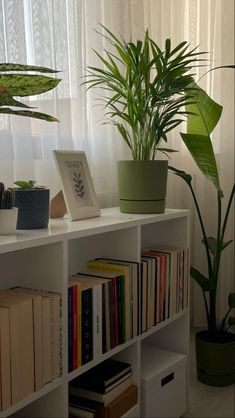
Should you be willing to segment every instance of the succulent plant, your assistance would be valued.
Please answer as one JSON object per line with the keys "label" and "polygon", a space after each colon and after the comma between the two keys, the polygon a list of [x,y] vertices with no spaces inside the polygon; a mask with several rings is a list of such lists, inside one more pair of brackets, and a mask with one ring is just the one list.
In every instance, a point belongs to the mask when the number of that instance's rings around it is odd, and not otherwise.
{"label": "succulent plant", "polygon": [[17,189],[45,189],[46,187],[47,186],[40,185],[36,185],[36,181],[35,180],[31,180],[27,181],[24,180],[20,181],[15,181],[14,183],[17,187]]}
{"label": "succulent plant", "polygon": [[14,190],[11,188],[5,189],[4,183],[0,182],[0,209],[10,209],[13,207],[14,201]]}

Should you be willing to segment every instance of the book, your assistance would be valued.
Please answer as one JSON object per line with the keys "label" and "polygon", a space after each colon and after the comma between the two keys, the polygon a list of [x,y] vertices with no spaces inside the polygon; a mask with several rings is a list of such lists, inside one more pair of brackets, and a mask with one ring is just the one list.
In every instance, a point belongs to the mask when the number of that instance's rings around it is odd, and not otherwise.
{"label": "book", "polygon": [[77,406],[69,406],[69,418],[75,417],[84,418],[91,418],[95,417],[95,411],[89,409],[82,407],[84,408]]}
{"label": "book", "polygon": [[147,262],[148,285],[147,292],[147,327],[148,329],[155,325],[155,308],[156,304],[155,297],[156,292],[155,289],[155,275],[156,261],[154,257],[151,257],[144,254],[146,253],[142,253],[141,260]]}
{"label": "book", "polygon": [[33,306],[33,313],[34,345],[34,363],[35,385],[35,391],[39,390],[44,384],[43,377],[43,332],[42,309],[43,309],[42,302],[42,296],[41,296],[21,287],[15,287],[11,289],[12,292],[16,292],[21,294],[30,296],[32,298]]}
{"label": "book", "polygon": [[70,395],[69,398],[70,404],[74,407],[81,407],[85,408],[86,407],[91,410],[95,411],[95,418],[120,418],[128,411],[137,404],[138,398],[138,387],[133,384],[122,393],[118,396],[105,407],[102,403],[83,398]]}
{"label": "book", "polygon": [[71,283],[68,287],[68,334],[68,372],[71,372],[73,369],[73,289],[74,285],[72,284]]}
{"label": "book", "polygon": [[[111,272],[113,271],[95,270],[90,269],[88,270],[77,274],[85,275],[89,277],[98,277],[104,279],[108,282],[108,289],[105,290],[105,302],[106,306],[105,311],[105,329],[104,331],[106,336],[105,338],[105,342],[108,346],[102,349],[107,351],[111,348],[113,348],[118,345],[120,340],[119,336],[120,320],[119,310],[118,293],[118,288],[120,285],[120,283],[118,287],[118,280],[121,275]],[[122,327],[126,326],[125,325],[124,321],[122,321]]]}
{"label": "book", "polygon": [[[61,335],[60,322],[60,295],[38,289],[34,289],[23,287],[20,288],[30,296],[34,295],[38,295],[42,297],[42,339],[43,361],[42,372],[43,370],[43,383],[44,385],[52,381],[56,377],[55,368],[60,374],[60,365],[61,361],[60,354],[60,339]],[[55,305],[53,302],[55,299]]]}
{"label": "book", "polygon": [[147,260],[142,259],[141,262],[141,277],[140,304],[139,302],[141,317],[141,326],[140,333],[147,331],[147,308],[148,310],[147,303],[148,283],[148,265]]}
{"label": "book", "polygon": [[10,318],[9,309],[5,307],[0,307],[0,410],[3,410],[7,408],[11,405],[11,368],[10,347],[10,332],[9,334],[10,326]]}
{"label": "book", "polygon": [[77,396],[82,397],[96,401],[103,403],[105,407],[108,404],[127,389],[133,382],[133,380],[132,375],[123,380],[119,385],[116,386],[111,390],[106,393],[101,393],[71,385],[69,387],[69,394]]}
{"label": "book", "polygon": [[131,304],[130,299],[130,273],[129,266],[115,264],[115,262],[108,261],[103,261],[100,259],[98,260],[91,260],[87,262],[87,268],[88,270],[92,270],[112,272],[122,276],[124,276],[125,286],[125,336],[126,342],[131,337],[130,314],[130,308]]}
{"label": "book", "polygon": [[100,363],[77,378],[73,380],[73,386],[79,387],[90,390],[95,391],[102,393],[105,393],[105,391],[108,387],[116,382],[124,376],[127,376],[131,371],[131,365],[127,363],[112,359],[108,359]]}
{"label": "book", "polygon": [[130,299],[131,303],[130,310],[130,319],[131,333],[131,337],[139,335],[138,334],[138,303],[139,269],[139,263],[133,261],[108,258],[97,258],[97,260],[103,261],[111,263],[114,263],[118,265],[128,266],[130,270]]}
{"label": "book", "polygon": [[34,390],[34,352],[33,329],[33,305],[31,297],[12,292],[9,290],[0,290],[0,306],[4,307],[9,309],[10,329],[10,347],[11,369],[11,403],[13,404],[35,391]]}
{"label": "book", "polygon": [[93,319],[92,317],[93,329],[93,359],[102,354],[103,350],[102,343],[103,345],[102,328],[102,321],[103,315],[102,311],[103,307],[102,298],[103,296],[102,287],[109,285],[106,279],[95,276],[78,273],[77,275],[71,276],[73,280],[80,284],[82,290],[85,287],[92,287],[92,311]]}

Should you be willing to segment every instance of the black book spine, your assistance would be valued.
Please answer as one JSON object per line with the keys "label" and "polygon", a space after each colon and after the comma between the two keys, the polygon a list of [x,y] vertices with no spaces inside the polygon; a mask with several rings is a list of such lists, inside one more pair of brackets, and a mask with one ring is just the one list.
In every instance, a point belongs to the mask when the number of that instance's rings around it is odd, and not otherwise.
{"label": "black book spine", "polygon": [[71,372],[73,369],[73,287],[69,287],[68,290],[68,372]]}
{"label": "black book spine", "polygon": [[83,290],[82,293],[82,364],[84,364],[92,360],[93,356],[93,338],[92,331],[93,333],[92,314],[92,290],[90,287],[89,289]]}
{"label": "black book spine", "polygon": [[106,321],[106,309],[109,309],[109,307],[106,307],[105,300],[105,286],[106,285],[102,284],[102,351],[104,354],[107,350],[107,338]]}

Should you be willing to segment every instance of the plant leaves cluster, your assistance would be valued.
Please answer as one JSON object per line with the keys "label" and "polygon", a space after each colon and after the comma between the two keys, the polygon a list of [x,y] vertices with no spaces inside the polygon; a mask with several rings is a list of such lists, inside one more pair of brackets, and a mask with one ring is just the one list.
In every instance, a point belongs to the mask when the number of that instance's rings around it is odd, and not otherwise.
{"label": "plant leaves cluster", "polygon": [[[216,237],[207,236],[205,225],[198,201],[192,185],[192,176],[184,171],[173,167],[169,167],[172,172],[183,179],[187,184],[191,192],[198,216],[202,234],[202,243],[205,247],[207,266],[207,276],[203,274],[195,267],[191,267],[190,272],[191,276],[200,286],[203,293],[209,331],[214,332],[218,329],[222,331],[235,324],[234,318],[229,317],[231,310],[235,308],[235,293],[230,293],[228,297],[228,309],[219,326],[216,314],[216,302],[220,267],[222,252],[231,244],[232,240],[224,242],[224,237],[231,208],[235,192],[235,184],[233,185],[224,216],[222,216],[222,206],[223,192],[221,188],[216,160],[212,143],[211,134],[221,118],[222,112],[222,107],[211,99],[204,90],[194,84],[193,98],[192,103],[185,106],[188,111],[187,132],[181,134],[182,139],[195,162],[201,172],[215,187],[217,195],[217,212]],[[231,65],[214,68],[230,68],[234,69],[235,65]]]}
{"label": "plant leaves cluster", "polygon": [[56,78],[44,75],[44,73],[57,73],[57,71],[49,68],[43,67],[26,65],[7,63],[2,63],[0,66],[0,113],[29,117],[45,120],[49,122],[59,121],[54,117],[47,114],[30,110],[32,107],[15,99],[14,96],[25,97],[41,94],[53,89],[57,86],[61,79]]}
{"label": "plant leaves cluster", "polygon": [[201,56],[205,52],[196,52],[197,47],[189,51],[189,44],[185,41],[172,48],[170,39],[166,39],[164,51],[151,39],[146,29],[143,41],[139,40],[135,43],[119,39],[107,28],[101,25],[104,31],[102,35],[111,48],[109,52],[106,48],[103,56],[99,52],[94,51],[101,63],[100,67],[88,66],[87,71],[87,80],[82,84],[87,84],[89,88],[101,87],[107,94],[100,100],[104,101],[106,121],[116,126],[119,132],[131,151],[134,160],[151,160],[155,158],[157,150],[168,153],[169,149],[159,147],[161,140],[167,141],[167,134],[185,120],[191,110],[184,107],[193,105],[194,79],[193,69],[200,65],[205,61]]}

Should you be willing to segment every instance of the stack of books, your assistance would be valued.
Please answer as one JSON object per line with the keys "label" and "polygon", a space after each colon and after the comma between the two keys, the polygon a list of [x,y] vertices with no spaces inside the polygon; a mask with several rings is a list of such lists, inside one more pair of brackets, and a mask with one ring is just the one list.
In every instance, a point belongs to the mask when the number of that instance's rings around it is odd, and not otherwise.
{"label": "stack of books", "polygon": [[60,353],[61,343],[61,296],[55,293],[18,287],[7,290],[0,290],[0,389],[0,409],[3,410],[14,404],[26,396],[39,389],[59,376],[61,372],[61,357]]}
{"label": "stack of books", "polygon": [[85,270],[69,278],[68,293],[68,345],[69,351],[68,363],[70,372],[113,348],[146,331],[160,322],[170,317],[186,307],[188,302],[188,249],[156,246],[142,251],[140,263],[131,261],[102,258],[88,261]]}
{"label": "stack of books", "polygon": [[122,415],[137,403],[137,386],[133,384],[132,372],[130,364],[111,359],[107,359],[79,377],[73,380],[69,387],[69,409],[70,417],[76,417],[80,416],[89,417],[95,416],[97,418],[117,418]]}

